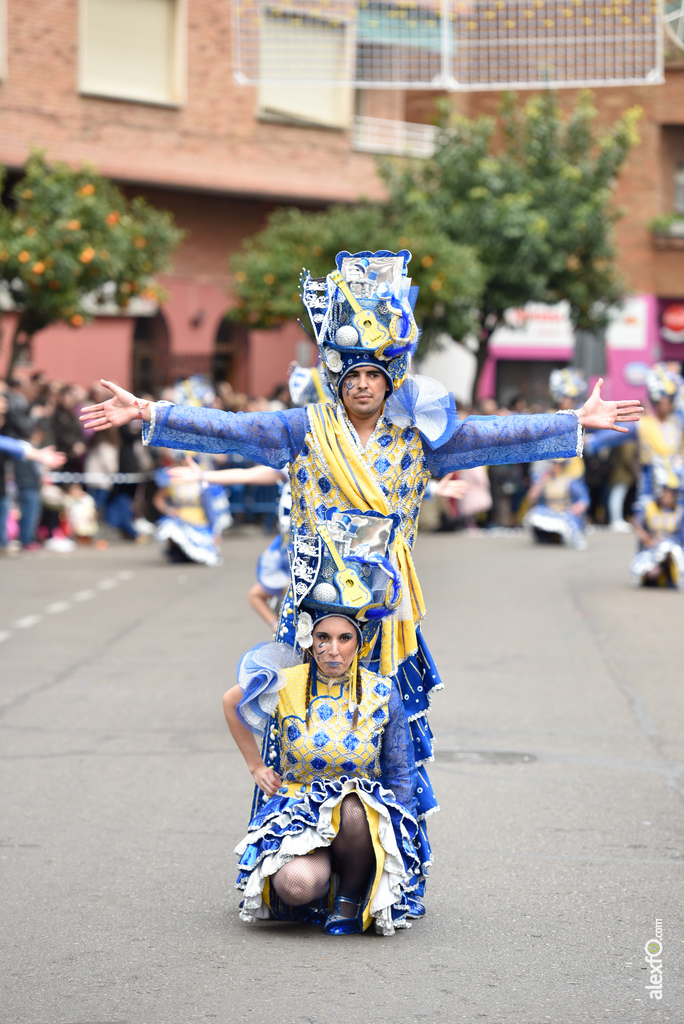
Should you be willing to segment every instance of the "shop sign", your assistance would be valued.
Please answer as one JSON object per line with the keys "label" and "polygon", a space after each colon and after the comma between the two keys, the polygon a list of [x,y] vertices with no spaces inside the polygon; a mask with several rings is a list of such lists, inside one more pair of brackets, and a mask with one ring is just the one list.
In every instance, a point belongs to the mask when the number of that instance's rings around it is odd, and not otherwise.
{"label": "shop sign", "polygon": [[635,361],[626,364],[623,368],[622,373],[625,383],[631,386],[640,386],[645,385],[646,377],[650,369],[649,365],[642,362]]}
{"label": "shop sign", "polygon": [[494,331],[490,340],[490,349],[494,355],[505,349],[508,358],[512,349],[560,349],[559,358],[573,350],[574,342],[573,333],[569,315],[569,306],[566,301],[553,305],[538,303],[529,303],[523,308],[515,308],[507,310],[504,317],[505,323]]}
{"label": "shop sign", "polygon": [[684,303],[680,302],[671,302],[663,307],[661,313],[661,321],[660,332],[662,339],[675,344],[684,343]]}

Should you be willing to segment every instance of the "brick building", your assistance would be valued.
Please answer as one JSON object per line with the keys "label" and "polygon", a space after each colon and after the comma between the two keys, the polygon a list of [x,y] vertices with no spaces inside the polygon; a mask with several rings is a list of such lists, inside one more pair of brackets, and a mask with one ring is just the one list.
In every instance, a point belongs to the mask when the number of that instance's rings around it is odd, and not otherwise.
{"label": "brick building", "polygon": [[[231,303],[227,259],[243,240],[262,226],[269,211],[281,203],[317,208],[334,201],[382,194],[373,159],[376,152],[428,152],[435,91],[309,88],[305,103],[301,87],[239,84],[233,75],[231,3],[221,0],[0,0],[0,161],[16,176],[33,145],[46,149],[49,157],[75,164],[90,162],[132,194],[140,193],[157,206],[170,210],[188,235],[175,256],[173,270],[161,279],[170,297],[155,317],[104,317],[77,330],[55,325],[36,336],[33,363],[54,376],[87,383],[102,373],[138,387],[152,387],[183,373],[213,370],[250,394],[266,394],[281,380],[292,357],[306,358],[310,347],[297,324],[270,332],[244,330],[223,319]],[[635,102],[644,107],[640,146],[632,153],[617,194],[628,215],[617,226],[621,265],[630,288],[644,300],[632,313],[643,319],[637,348],[633,328],[626,359],[647,359],[659,349],[667,356],[679,351],[676,329],[659,335],[662,309],[684,301],[684,257],[679,236],[653,236],[649,226],[652,217],[684,206],[684,62],[667,64],[665,84],[597,89],[595,98],[602,117],[609,121]],[[520,353],[501,347],[485,375],[484,388],[494,389],[504,363],[536,358],[562,362],[568,358],[567,345],[549,349],[542,344]],[[497,95],[491,92],[452,93],[459,110],[470,116],[495,108]],[[665,318],[675,324],[677,312],[670,309]],[[5,313],[5,338],[13,314]]]}

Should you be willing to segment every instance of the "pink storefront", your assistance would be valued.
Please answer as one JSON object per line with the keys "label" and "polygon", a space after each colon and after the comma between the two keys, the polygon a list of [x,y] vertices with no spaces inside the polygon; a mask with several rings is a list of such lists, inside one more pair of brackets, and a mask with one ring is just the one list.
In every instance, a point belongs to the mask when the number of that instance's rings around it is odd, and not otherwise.
{"label": "pink storefront", "polygon": [[[505,405],[520,393],[531,403],[544,403],[548,401],[548,378],[552,369],[566,366],[572,361],[575,343],[566,303],[556,305],[530,304],[524,308],[508,311],[508,326],[498,329],[490,339],[490,353],[479,382],[478,398],[495,397]],[[647,398],[643,382],[646,368],[659,358],[684,359],[684,303],[681,307],[681,342],[667,344],[661,337],[659,315],[662,303],[653,295],[636,295],[627,299],[622,309],[616,311],[606,334],[606,368],[603,395],[607,398]]]}

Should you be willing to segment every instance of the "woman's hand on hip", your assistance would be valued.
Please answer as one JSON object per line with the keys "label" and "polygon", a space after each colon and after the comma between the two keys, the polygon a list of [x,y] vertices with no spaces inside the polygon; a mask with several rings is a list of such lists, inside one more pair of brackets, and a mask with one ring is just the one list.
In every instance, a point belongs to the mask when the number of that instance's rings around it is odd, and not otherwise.
{"label": "woman's hand on hip", "polygon": [[251,773],[257,786],[270,797],[275,795],[282,784],[282,780],[279,774],[264,764],[254,769]]}

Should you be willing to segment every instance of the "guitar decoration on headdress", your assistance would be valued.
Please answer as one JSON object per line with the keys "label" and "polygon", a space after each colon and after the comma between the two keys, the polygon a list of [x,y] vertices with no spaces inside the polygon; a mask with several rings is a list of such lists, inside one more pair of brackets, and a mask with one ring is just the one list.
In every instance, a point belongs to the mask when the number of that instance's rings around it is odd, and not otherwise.
{"label": "guitar decoration on headdress", "polygon": [[415,351],[419,334],[413,312],[418,290],[407,275],[407,265],[411,257],[409,250],[401,250],[397,253],[380,250],[375,252],[367,251],[352,254],[344,250],[336,256],[336,268],[325,278],[314,279],[304,270],[300,280],[300,294],[309,314],[319,352],[333,393],[338,394],[344,377],[354,366],[375,365],[386,375],[391,391],[401,386],[407,374],[411,357]]}
{"label": "guitar decoration on headdress", "polygon": [[387,557],[399,517],[352,511],[341,513],[331,508],[327,521],[318,525],[316,535],[295,531],[293,537],[292,576],[297,626],[296,641],[303,650],[310,646],[313,626],[324,617],[340,615],[349,619],[358,633],[363,646],[369,649],[377,635],[379,623],[399,606],[402,596],[400,575]]}

